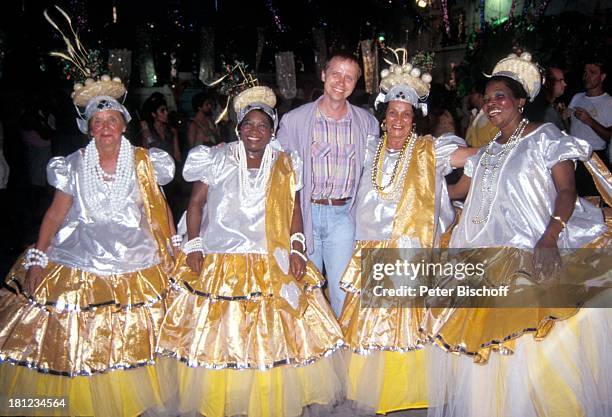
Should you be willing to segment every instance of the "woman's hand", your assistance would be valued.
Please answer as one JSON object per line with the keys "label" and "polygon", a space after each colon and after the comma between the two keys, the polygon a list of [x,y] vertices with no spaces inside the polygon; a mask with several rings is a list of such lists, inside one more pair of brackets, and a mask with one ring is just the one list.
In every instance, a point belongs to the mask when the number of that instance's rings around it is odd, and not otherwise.
{"label": "woman's hand", "polygon": [[291,253],[289,258],[290,264],[290,271],[297,280],[301,280],[305,273],[306,269],[306,261],[296,253]]}
{"label": "woman's hand", "polygon": [[542,282],[552,280],[558,273],[562,264],[560,255],[556,240],[545,233],[535,245],[533,258],[534,274],[535,281]]}
{"label": "woman's hand", "polygon": [[33,295],[38,287],[41,283],[43,279],[43,268],[38,265],[32,265],[27,271],[25,278],[25,290],[29,295]]}
{"label": "woman's hand", "polygon": [[187,259],[186,260],[187,264],[192,270],[194,272],[198,274],[201,272],[202,265],[203,261],[204,258],[202,253],[198,251],[191,253],[187,255]]}

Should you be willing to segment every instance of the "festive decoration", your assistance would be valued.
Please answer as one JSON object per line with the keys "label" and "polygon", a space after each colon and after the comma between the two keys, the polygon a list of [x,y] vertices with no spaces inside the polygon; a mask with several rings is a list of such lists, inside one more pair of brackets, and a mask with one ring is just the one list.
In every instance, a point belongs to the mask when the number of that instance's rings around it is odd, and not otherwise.
{"label": "festive decoration", "polygon": [[199,66],[198,79],[204,83],[210,82],[214,74],[214,60],[215,52],[214,45],[215,33],[213,27],[202,27],[200,34],[200,45]]}
{"label": "festive decoration", "polygon": [[124,80],[124,84],[128,84],[131,74],[132,52],[126,49],[110,49],[108,57],[108,67],[111,73],[116,76]]}
{"label": "festive decoration", "polygon": [[[49,23],[61,36],[67,48],[65,53],[57,51],[50,52],[49,55],[60,58],[65,61],[63,71],[67,79],[76,82],[82,82],[89,78],[96,78],[100,76],[104,70],[104,66],[98,50],[89,50],[85,49],[72,25],[72,21],[68,14],[56,5],[55,8],[63,17],[66,21],[71,35],[66,35],[50,17],[48,10],[43,11],[43,15]],[[70,40],[69,36],[73,37],[74,41]]]}
{"label": "festive decoration", "polygon": [[542,1],[538,7],[537,8],[535,14],[535,19],[538,20],[543,16],[548,5],[550,1],[551,0],[542,0]]}
{"label": "festive decoration", "polygon": [[448,0],[441,0],[442,7],[443,11],[443,17],[445,28],[446,33],[449,37],[450,35],[450,27],[448,11]]}
{"label": "festive decoration", "polygon": [[512,25],[512,23],[516,6],[516,0],[512,0],[511,7],[509,12],[508,19],[506,23],[506,27],[508,27]]}
{"label": "festive decoration", "polygon": [[324,66],[327,59],[327,49],[325,35],[325,30],[322,28],[313,28],[313,36],[315,48],[314,49],[315,58],[315,62],[317,70],[317,75],[321,73],[324,69]]}
{"label": "festive decoration", "polygon": [[287,29],[283,24],[280,17],[280,14],[277,8],[273,5],[272,0],[266,0],[266,5],[269,11],[272,15],[274,22],[276,26],[279,31],[284,33]]}
{"label": "festive decoration", "polygon": [[144,28],[140,28],[137,32],[136,37],[138,48],[138,59],[140,71],[140,79],[145,87],[153,87],[157,82],[157,75],[156,75],[152,48],[151,35],[148,29]]}
{"label": "festive decoration", "polygon": [[527,15],[528,10],[531,3],[531,0],[524,0],[522,15],[523,17]]}
{"label": "festive decoration", "polygon": [[422,51],[418,51],[411,57],[410,62],[414,67],[417,67],[422,69],[429,73],[431,73],[435,66],[435,52],[426,52]]}
{"label": "festive decoration", "polygon": [[204,83],[209,87],[214,87],[218,86],[219,92],[227,97],[226,105],[215,121],[216,125],[225,118],[228,113],[229,104],[232,97],[236,96],[247,89],[258,85],[258,81],[248,69],[248,65],[243,62],[235,61],[233,66],[225,63],[223,64],[226,74],[211,83]]}
{"label": "festive decoration", "polygon": [[365,86],[367,93],[371,94],[377,91],[379,81],[378,78],[378,52],[377,43],[370,39],[371,40],[364,40],[360,42],[363,62]]}
{"label": "festive decoration", "polygon": [[286,99],[294,99],[297,93],[294,53],[290,51],[285,52],[280,52],[275,54],[276,68],[276,82],[281,96]]}

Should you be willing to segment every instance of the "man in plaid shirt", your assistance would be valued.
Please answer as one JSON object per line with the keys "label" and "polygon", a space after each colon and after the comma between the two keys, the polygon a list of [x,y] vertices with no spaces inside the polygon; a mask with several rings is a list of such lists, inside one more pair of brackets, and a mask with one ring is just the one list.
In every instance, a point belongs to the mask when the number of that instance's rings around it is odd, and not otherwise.
{"label": "man in plaid shirt", "polygon": [[340,52],[330,56],[321,75],[325,90],[321,97],[286,114],[281,121],[277,136],[284,149],[288,151],[297,150],[304,161],[304,186],[300,196],[308,254],[313,263],[321,270],[325,269],[330,295],[330,304],[338,317],[343,305],[344,293],[339,287],[339,282],[353,251],[355,225],[353,203],[361,173],[367,135],[379,135],[378,122],[370,113],[349,103],[347,99],[352,93],[361,74],[358,60],[351,54]]}

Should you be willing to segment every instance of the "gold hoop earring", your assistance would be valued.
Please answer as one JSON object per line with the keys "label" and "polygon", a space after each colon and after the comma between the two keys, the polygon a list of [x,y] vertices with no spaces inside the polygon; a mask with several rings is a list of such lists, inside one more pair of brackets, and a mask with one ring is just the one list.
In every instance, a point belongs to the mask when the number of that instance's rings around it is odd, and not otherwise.
{"label": "gold hoop earring", "polygon": [[382,131],[385,132],[386,132],[387,128],[386,124],[386,120],[383,120],[383,121],[380,126]]}
{"label": "gold hoop earring", "polygon": [[519,106],[518,112],[522,114],[524,110],[524,108],[522,105],[520,108]]}

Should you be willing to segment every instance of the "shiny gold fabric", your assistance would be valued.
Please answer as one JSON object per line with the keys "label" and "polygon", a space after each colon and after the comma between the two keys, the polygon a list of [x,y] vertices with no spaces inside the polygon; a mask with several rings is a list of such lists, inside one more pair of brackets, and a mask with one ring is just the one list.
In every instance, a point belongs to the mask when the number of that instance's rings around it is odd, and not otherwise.
{"label": "shiny gold fabric", "polygon": [[420,323],[424,316],[424,307],[416,304],[411,308],[403,301],[400,306],[399,299],[396,306],[387,308],[364,308],[360,291],[362,287],[361,280],[371,276],[368,272],[374,262],[382,262],[378,259],[362,259],[362,249],[379,248],[387,248],[389,256],[393,258],[396,254],[391,249],[398,247],[398,239],[405,237],[418,240],[420,246],[425,248],[433,246],[434,234],[435,157],[432,136],[420,137],[415,144],[410,165],[407,173],[402,195],[394,218],[391,241],[358,241],[352,257],[343,276],[341,284],[348,292],[339,321],[347,342],[351,349],[358,352],[372,349],[379,350],[408,350],[420,348],[425,340],[419,331]]}
{"label": "shiny gold fabric", "polygon": [[276,254],[283,250],[288,258],[290,230],[295,192],[295,180],[290,158],[282,152],[274,164],[268,185],[266,204],[266,227],[268,254],[244,253],[213,253],[205,256],[201,272],[197,274],[190,269],[183,254],[179,257],[173,276],[177,283],[171,292],[170,304],[159,339],[159,350],[163,353],[178,357],[189,365],[210,368],[264,369],[286,364],[304,365],[316,360],[343,345],[342,334],[331,309],[319,288],[323,282],[322,276],[309,261],[305,275],[300,281],[282,271]]}
{"label": "shiny gold fabric", "polygon": [[[295,281],[294,277],[282,270],[278,263],[277,258],[279,251],[289,256],[290,250],[290,233],[295,199],[296,187],[295,178],[289,155],[285,153],[279,153],[272,170],[268,184],[266,199],[265,218],[269,273],[273,287],[274,299],[278,306],[294,313],[298,317],[302,315],[307,305],[305,297],[300,297],[294,307],[285,298],[280,296],[283,286],[288,285]],[[307,274],[304,279],[315,285],[319,282],[317,277],[313,282]]]}
{"label": "shiny gold fabric", "polygon": [[152,233],[157,243],[158,251],[158,255],[165,271],[169,273],[172,269],[174,265],[173,258],[169,250],[169,246],[170,239],[173,234],[170,229],[170,221],[168,217],[168,208],[167,203],[156,180],[153,167],[150,160],[146,149],[142,148],[135,148],[135,165],[136,173],[143,201],[143,208]]}
{"label": "shiny gold fabric", "polygon": [[596,153],[593,152],[589,161],[585,162],[585,165],[593,178],[595,184],[598,191],[608,206],[612,207],[612,175],[609,169]]}
{"label": "shiny gold fabric", "polygon": [[401,197],[394,220],[392,235],[394,240],[404,236],[419,239],[422,248],[432,247],[434,236],[434,206],[435,184],[435,156],[433,138],[429,135],[418,139],[414,146],[412,157],[407,173]]}
{"label": "shiny gold fabric", "polygon": [[140,366],[154,360],[155,340],[165,312],[164,299],[168,278],[159,266],[121,275],[101,276],[50,262],[44,271],[45,278],[33,296],[34,303],[25,298],[20,289],[24,287],[25,271],[22,266],[23,257],[19,257],[9,274],[8,288],[0,290],[0,358],[4,361],[26,365],[41,371],[52,371],[66,376],[87,375],[120,367]]}
{"label": "shiny gold fabric", "polygon": [[[533,274],[532,259],[532,252],[511,248],[491,248],[471,251],[472,257],[465,262],[477,263],[486,259],[488,286],[510,285],[509,297],[491,297],[483,298],[479,306],[488,308],[434,308],[429,311],[423,323],[423,330],[444,349],[473,356],[475,362],[486,363],[492,350],[505,354],[510,354],[514,351],[515,339],[526,334],[532,334],[537,341],[547,336],[554,326],[555,322],[568,319],[578,312],[579,308],[544,307],[522,308],[516,307],[522,305],[541,305],[548,300],[553,301],[552,305],[580,305],[596,296],[604,289],[587,285],[580,287],[580,280],[600,277],[604,279],[612,268],[612,259],[589,259],[588,253],[582,252],[572,255],[573,259],[563,261],[574,265],[555,279],[555,285],[549,287],[545,284],[535,285],[529,281]],[[586,248],[608,248],[612,246],[612,229],[608,228],[607,232],[590,243]],[[575,286],[575,290],[570,293],[557,285],[567,283]],[[469,285],[469,282],[461,281],[459,285]]]}
{"label": "shiny gold fabric", "polygon": [[343,344],[340,329],[326,300],[318,287],[307,286],[307,282],[321,280],[320,273],[309,263],[307,267],[307,279],[297,282],[300,297],[307,306],[299,317],[283,303],[276,302],[273,279],[269,276],[268,256],[264,254],[206,254],[201,273],[196,275],[187,265],[185,255],[180,254],[174,276],[177,281],[169,298],[169,308],[162,327],[158,345],[159,352],[179,358],[190,366],[213,368],[264,369],[287,364],[303,365],[320,358]]}
{"label": "shiny gold fabric", "polygon": [[[170,233],[165,201],[156,184],[152,166],[144,150],[136,149],[136,163],[137,177],[147,219],[160,247],[159,255],[163,263],[129,273],[106,275],[102,276],[76,268],[50,262],[43,272],[43,280],[30,300],[22,293],[26,272],[22,265],[24,254],[17,260],[7,276],[6,288],[0,290],[0,361],[0,398],[37,397],[67,397],[68,408],[55,411],[57,415],[93,415],[105,417],[134,417],[153,407],[163,407],[163,401],[154,366],[143,366],[152,364],[155,358],[156,337],[165,313],[165,297],[168,283],[166,269],[173,264],[165,245]],[[49,409],[29,410],[29,414],[48,415]],[[3,409],[0,404],[0,414],[7,415],[15,411]]]}

